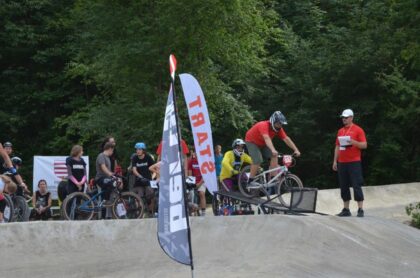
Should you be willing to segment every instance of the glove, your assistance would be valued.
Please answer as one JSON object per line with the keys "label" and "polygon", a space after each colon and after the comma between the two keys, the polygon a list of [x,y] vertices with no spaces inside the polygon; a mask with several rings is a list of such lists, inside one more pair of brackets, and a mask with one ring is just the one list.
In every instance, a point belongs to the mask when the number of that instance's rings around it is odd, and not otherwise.
{"label": "glove", "polygon": [[236,175],[240,173],[239,172],[238,170],[232,170],[232,175]]}

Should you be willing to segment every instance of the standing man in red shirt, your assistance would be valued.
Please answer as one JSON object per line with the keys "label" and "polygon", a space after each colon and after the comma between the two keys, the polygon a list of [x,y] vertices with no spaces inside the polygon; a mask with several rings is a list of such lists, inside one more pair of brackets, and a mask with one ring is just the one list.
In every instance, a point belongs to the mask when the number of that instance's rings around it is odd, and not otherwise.
{"label": "standing man in red shirt", "polygon": [[264,158],[270,158],[270,168],[274,168],[278,166],[278,153],[273,145],[272,140],[276,135],[285,142],[286,145],[293,150],[296,156],[300,156],[300,152],[292,140],[286,134],[282,127],[283,125],[287,125],[287,121],[284,115],[280,111],[276,111],[271,116],[269,120],[257,122],[252,128],[247,131],[245,138],[246,145],[253,162],[250,169],[249,186],[258,186],[260,185],[253,180]]}
{"label": "standing man in red shirt", "polygon": [[338,171],[339,182],[342,201],[343,199],[344,207],[342,210],[337,216],[351,216],[349,205],[351,199],[350,186],[353,186],[354,195],[354,199],[358,204],[358,210],[357,217],[364,217],[363,205],[364,197],[362,189],[363,181],[361,159],[361,150],[368,148],[365,133],[363,129],[357,125],[353,123],[354,112],[350,109],[345,109],[340,116],[343,122],[344,127],[338,130],[335,146],[333,163],[332,167],[334,171]]}

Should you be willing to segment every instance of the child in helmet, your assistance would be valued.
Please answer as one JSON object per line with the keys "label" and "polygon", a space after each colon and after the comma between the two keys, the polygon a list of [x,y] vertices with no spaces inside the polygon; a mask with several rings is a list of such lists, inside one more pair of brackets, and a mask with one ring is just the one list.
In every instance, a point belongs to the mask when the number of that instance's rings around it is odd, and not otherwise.
{"label": "child in helmet", "polygon": [[238,138],[233,141],[232,146],[232,150],[225,153],[222,162],[222,167],[220,177],[220,181],[225,189],[229,191],[233,191],[238,184],[238,175],[243,166],[252,164],[252,160],[250,156],[244,152],[245,142],[241,139]]}

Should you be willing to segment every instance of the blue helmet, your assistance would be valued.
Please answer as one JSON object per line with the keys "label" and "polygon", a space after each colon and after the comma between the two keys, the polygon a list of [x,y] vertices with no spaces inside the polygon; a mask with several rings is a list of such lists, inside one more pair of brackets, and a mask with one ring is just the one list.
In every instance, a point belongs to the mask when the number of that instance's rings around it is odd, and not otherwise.
{"label": "blue helmet", "polygon": [[136,148],[134,149],[141,149],[146,150],[146,144],[142,142],[137,142],[134,147]]}

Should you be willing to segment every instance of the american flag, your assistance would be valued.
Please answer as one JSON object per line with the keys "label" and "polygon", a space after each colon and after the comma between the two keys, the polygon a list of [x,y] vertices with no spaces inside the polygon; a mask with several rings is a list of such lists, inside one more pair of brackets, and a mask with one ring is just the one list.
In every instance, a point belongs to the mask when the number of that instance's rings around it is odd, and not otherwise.
{"label": "american flag", "polygon": [[61,178],[66,178],[68,175],[66,164],[64,160],[54,160],[54,173],[58,178],[63,179]]}

